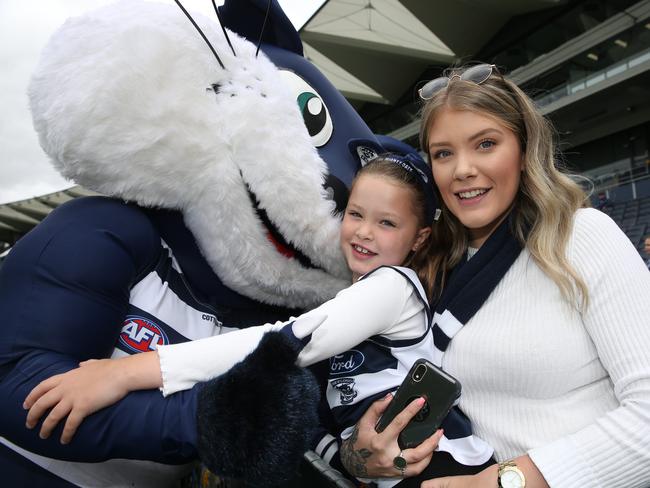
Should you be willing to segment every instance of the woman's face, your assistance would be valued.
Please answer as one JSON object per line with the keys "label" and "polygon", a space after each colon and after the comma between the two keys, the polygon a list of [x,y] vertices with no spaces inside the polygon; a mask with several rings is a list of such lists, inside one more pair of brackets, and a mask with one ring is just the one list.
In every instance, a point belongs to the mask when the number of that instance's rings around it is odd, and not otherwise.
{"label": "woman's face", "polygon": [[518,191],[523,164],[523,155],[516,135],[495,119],[475,112],[454,110],[445,107],[437,115],[428,132],[429,151],[434,179],[446,206],[469,231],[470,246],[478,248],[482,245],[503,219],[511,207]]}

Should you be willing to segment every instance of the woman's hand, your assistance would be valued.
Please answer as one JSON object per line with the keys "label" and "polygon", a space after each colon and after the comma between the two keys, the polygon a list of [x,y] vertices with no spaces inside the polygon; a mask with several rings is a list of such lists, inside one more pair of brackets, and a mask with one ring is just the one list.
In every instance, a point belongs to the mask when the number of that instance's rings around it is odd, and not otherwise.
{"label": "woman's hand", "polygon": [[[392,395],[386,397],[373,403],[356,425],[350,438],[343,442],[340,452],[341,459],[348,472],[357,477],[377,478],[406,477],[414,476],[422,472],[429,463],[433,452],[437,446],[443,431],[439,430],[415,448],[400,450],[397,439],[400,432],[417,413],[425,402],[422,398],[417,399],[412,402],[380,433],[375,432],[375,426],[379,418],[390,402]],[[407,461],[407,466],[403,473],[393,465],[394,458],[399,455],[401,450],[401,456]]]}
{"label": "woman's hand", "polygon": [[59,423],[67,417],[60,440],[63,445],[69,443],[84,418],[93,413],[117,402],[132,390],[157,387],[161,381],[157,352],[139,354],[119,359],[111,359],[91,360],[80,363],[80,367],[44,380],[31,391],[24,401],[23,407],[29,410],[26,420],[26,427],[32,429],[49,409],[51,410],[42,424],[39,435],[42,439],[48,438]]}

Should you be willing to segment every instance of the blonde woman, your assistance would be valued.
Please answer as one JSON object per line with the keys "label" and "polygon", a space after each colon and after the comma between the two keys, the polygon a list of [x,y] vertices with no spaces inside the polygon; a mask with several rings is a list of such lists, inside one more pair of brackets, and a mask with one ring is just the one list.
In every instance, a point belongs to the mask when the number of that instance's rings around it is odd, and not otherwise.
{"label": "blonde woman", "polygon": [[[424,85],[419,94],[424,100],[421,145],[428,155],[443,214],[432,235],[432,249],[443,249],[434,259],[430,273],[437,273],[442,286],[435,301],[435,328],[455,331],[442,360],[443,367],[463,384],[460,408],[472,419],[476,434],[493,445],[498,463],[475,475],[425,480],[422,488],[547,488],[589,487],[626,488],[650,486],[650,274],[630,241],[607,215],[584,206],[585,197],[579,187],[558,169],[552,128],[527,96],[491,64],[455,70]],[[375,476],[396,476],[392,460],[398,450],[394,431],[376,435],[370,427],[387,403],[377,402],[358,423],[355,435],[342,446],[341,458],[349,470]],[[420,464],[424,451],[406,450],[400,454],[412,467],[406,474],[428,479]],[[413,413],[404,411],[403,421]]]}

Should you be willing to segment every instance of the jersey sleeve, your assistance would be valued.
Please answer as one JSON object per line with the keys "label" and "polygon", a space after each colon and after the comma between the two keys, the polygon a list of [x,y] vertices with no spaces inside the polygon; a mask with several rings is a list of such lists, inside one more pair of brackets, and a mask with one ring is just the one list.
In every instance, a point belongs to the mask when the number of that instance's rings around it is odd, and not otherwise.
{"label": "jersey sleeve", "polygon": [[194,411],[188,408],[195,403],[194,392],[166,403],[158,391],[138,392],[88,418],[83,424],[71,444],[63,447],[58,441],[61,425],[47,441],[38,438],[38,428],[29,430],[24,427],[27,412],[21,407],[26,395],[43,379],[76,367],[81,360],[109,356],[116,342],[128,305],[130,288],[158,257],[160,238],[145,215],[138,209],[108,198],[93,197],[75,200],[60,207],[17,243],[7,257],[0,273],[0,433],[10,441],[37,454],[66,460],[95,461],[113,457],[134,458],[178,462],[185,456],[194,456],[193,447],[195,442]]}
{"label": "jersey sleeve", "polygon": [[573,237],[568,253],[570,261],[586,283],[589,293],[587,310],[582,314],[584,324],[612,383],[618,405],[591,424],[550,444],[532,449],[529,454],[551,486],[560,488],[572,486],[624,486],[629,488],[645,486],[650,476],[650,273],[630,241],[608,216],[592,209],[578,211]]}
{"label": "jersey sleeve", "polygon": [[388,330],[396,321],[410,293],[410,286],[405,278],[391,268],[381,268],[348,288],[338,293],[335,298],[312,310],[292,320],[245,329],[185,343],[160,346],[158,350],[163,381],[162,391],[167,395],[220,375],[240,361],[256,347],[264,333],[273,330],[280,330],[295,337],[304,346],[298,357],[298,365],[309,366],[345,351],[372,336]]}
{"label": "jersey sleeve", "polygon": [[307,366],[341,353],[376,335],[390,333],[391,329],[398,321],[405,304],[412,292],[411,286],[406,279],[392,268],[384,267],[363,278],[350,287],[340,292],[337,296],[320,307],[303,315],[292,324],[292,331],[296,338],[302,341],[305,345],[298,358],[298,365]]}
{"label": "jersey sleeve", "polygon": [[47,350],[69,355],[80,360],[107,356],[112,351],[128,306],[130,288],[140,274],[158,258],[159,238],[146,217],[138,210],[112,200],[101,198],[91,198],[71,202],[54,211],[38,226],[20,240],[8,255],[0,275],[0,316],[4,322],[0,339],[0,364],[8,365],[34,350]]}
{"label": "jersey sleeve", "polygon": [[162,393],[166,396],[176,392],[192,388],[196,383],[208,380],[223,374],[253,351],[256,347],[266,332],[281,329],[286,323],[278,322],[274,324],[267,324],[234,331],[225,334],[187,342],[167,345],[162,345],[157,348],[163,382],[161,389]]}

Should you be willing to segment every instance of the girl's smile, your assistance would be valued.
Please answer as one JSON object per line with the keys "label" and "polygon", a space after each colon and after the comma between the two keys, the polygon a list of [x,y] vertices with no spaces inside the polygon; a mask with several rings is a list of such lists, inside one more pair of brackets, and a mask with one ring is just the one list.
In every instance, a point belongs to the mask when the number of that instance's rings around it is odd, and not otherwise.
{"label": "girl's smile", "polygon": [[430,231],[429,227],[421,228],[414,207],[414,198],[409,188],[380,175],[369,174],[359,176],[354,184],[342,223],[340,241],[342,250],[354,280],[382,265],[402,265],[411,251],[415,250],[426,238]]}

